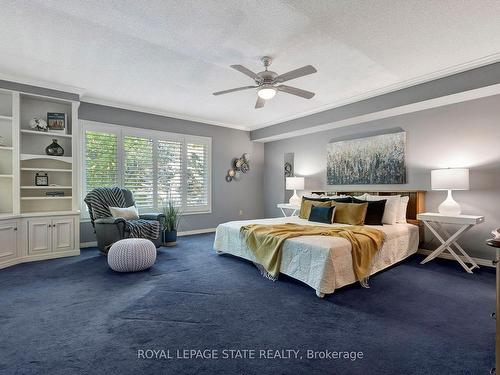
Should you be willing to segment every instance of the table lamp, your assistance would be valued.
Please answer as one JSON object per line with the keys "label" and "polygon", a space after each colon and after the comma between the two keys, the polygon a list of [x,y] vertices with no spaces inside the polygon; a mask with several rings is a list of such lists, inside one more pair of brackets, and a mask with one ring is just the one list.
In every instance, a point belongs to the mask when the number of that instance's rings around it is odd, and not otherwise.
{"label": "table lamp", "polygon": [[289,199],[289,203],[298,206],[301,204],[301,198],[297,195],[296,190],[303,190],[304,188],[304,177],[286,177],[286,190],[294,190],[294,192],[293,196]]}
{"label": "table lamp", "polygon": [[461,209],[459,204],[452,198],[452,190],[469,190],[469,169],[459,168],[451,168],[447,169],[431,170],[431,190],[447,190],[447,198],[439,205],[438,210],[440,214],[453,216],[461,214]]}

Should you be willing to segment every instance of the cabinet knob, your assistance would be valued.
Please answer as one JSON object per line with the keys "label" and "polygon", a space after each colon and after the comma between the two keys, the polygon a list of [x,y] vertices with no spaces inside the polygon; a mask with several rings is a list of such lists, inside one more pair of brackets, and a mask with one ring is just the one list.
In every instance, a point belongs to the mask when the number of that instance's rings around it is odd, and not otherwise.
{"label": "cabinet knob", "polygon": [[19,229],[16,227],[12,230],[17,231]]}

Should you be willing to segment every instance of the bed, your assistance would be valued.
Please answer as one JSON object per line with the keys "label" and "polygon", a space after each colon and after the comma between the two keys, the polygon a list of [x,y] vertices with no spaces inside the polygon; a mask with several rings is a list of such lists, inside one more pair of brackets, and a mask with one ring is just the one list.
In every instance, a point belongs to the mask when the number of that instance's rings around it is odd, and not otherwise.
{"label": "bed", "polygon": [[[283,245],[280,272],[307,284],[315,290],[318,297],[322,298],[326,294],[332,294],[337,288],[357,282],[352,268],[351,245],[349,241],[343,238],[324,236],[304,236],[285,240]],[[379,195],[406,195],[410,196],[407,212],[407,223],[402,223],[390,225],[370,226],[384,232],[386,236],[384,243],[373,259],[370,276],[399,262],[413,254],[418,250],[422,230],[420,224],[415,219],[417,213],[423,212],[423,192],[410,192],[375,192]],[[345,224],[328,224],[312,223],[297,216],[240,221],[234,221],[221,224],[217,227],[214,245],[214,250],[219,254],[226,253],[255,262],[256,260],[252,252],[247,246],[240,230],[242,226],[250,224],[275,224],[294,223],[304,225],[343,226]],[[336,192],[331,194],[359,195],[365,192],[344,193]]]}

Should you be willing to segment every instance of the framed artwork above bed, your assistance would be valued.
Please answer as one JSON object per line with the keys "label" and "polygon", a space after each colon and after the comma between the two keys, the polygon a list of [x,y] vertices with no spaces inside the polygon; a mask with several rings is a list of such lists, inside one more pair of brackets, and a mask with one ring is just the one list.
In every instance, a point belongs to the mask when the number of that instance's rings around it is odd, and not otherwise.
{"label": "framed artwork above bed", "polygon": [[332,142],[327,145],[327,185],[347,185],[388,184],[404,184],[407,182],[406,177],[406,132],[402,131],[394,133],[385,134],[355,139]]}

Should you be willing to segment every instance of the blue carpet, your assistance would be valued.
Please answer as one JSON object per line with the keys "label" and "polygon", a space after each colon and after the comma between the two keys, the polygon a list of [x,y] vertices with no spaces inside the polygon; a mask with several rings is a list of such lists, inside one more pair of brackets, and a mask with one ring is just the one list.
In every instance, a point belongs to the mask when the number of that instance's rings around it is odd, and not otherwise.
{"label": "blue carpet", "polygon": [[[0,271],[0,374],[11,374],[330,374],[487,374],[494,361],[495,322],[489,317],[495,306],[493,270],[483,268],[471,275],[465,273],[456,262],[438,260],[422,266],[418,255],[372,278],[370,290],[355,285],[343,288],[323,300],[316,297],[313,289],[285,276],[274,283],[262,277],[251,263],[226,255],[218,256],[212,252],[213,234],[182,237],[176,248],[160,249],[155,267],[143,272],[128,274],[115,273],[108,268],[105,259],[95,249],[83,250],[82,256],[20,265]],[[162,357],[184,349],[218,349],[219,359],[170,359]],[[363,352],[363,359],[307,359],[307,350]],[[256,350],[254,359],[224,359],[222,350]],[[299,350],[298,358],[259,358],[262,349],[276,357],[276,350]],[[160,350],[158,359],[138,359],[138,350]]]}

